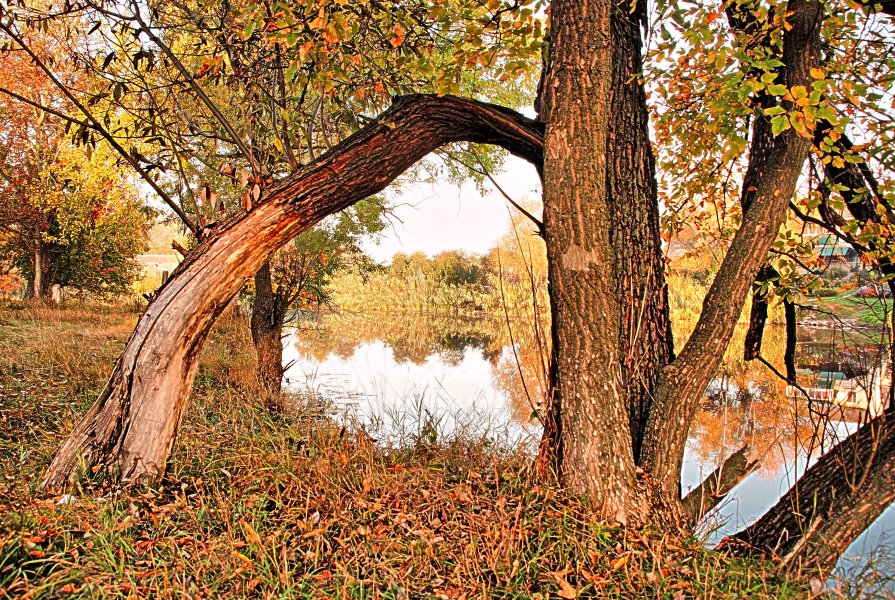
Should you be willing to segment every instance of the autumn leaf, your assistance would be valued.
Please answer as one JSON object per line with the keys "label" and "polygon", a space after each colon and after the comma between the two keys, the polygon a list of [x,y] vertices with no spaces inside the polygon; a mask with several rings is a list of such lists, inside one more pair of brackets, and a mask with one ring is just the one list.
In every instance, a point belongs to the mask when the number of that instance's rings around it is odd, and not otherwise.
{"label": "autumn leaf", "polygon": [[263,547],[263,543],[260,536],[254,528],[247,522],[243,519],[240,519],[239,522],[242,527],[245,531],[247,540],[251,542],[260,547]]}
{"label": "autumn leaf", "polygon": [[405,32],[403,28],[399,25],[395,27],[394,33],[390,41],[393,47],[396,48],[400,47],[404,43],[405,37]]}
{"label": "autumn leaf", "polygon": [[571,570],[567,568],[561,571],[549,573],[554,579],[561,589],[556,593],[560,598],[569,599],[578,598],[578,591],[567,581],[566,577]]}

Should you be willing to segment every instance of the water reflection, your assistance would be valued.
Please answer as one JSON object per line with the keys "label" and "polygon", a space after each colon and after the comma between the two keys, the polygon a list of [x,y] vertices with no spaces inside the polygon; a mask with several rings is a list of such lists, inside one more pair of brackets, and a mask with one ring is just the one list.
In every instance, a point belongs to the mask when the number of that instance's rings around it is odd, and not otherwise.
{"label": "water reflection", "polygon": [[[504,442],[534,444],[539,436],[538,410],[545,391],[546,354],[526,320],[511,323],[498,319],[427,318],[416,315],[327,314],[300,320],[287,347],[287,386],[328,399],[363,422],[380,442],[399,442],[418,438],[423,432],[449,434],[459,429],[475,434],[487,431]],[[743,362],[735,352],[726,357],[718,376],[710,385],[692,425],[683,470],[684,491],[696,486],[730,454],[748,444],[750,456],[761,464],[705,522],[710,543],[745,526],[771,507],[816,458],[881,409],[892,381],[886,351],[863,333],[803,327],[798,350],[799,386],[789,386],[757,361]],[[895,530],[895,511],[891,507],[849,551],[864,557],[885,538],[885,531]],[[764,356],[774,364],[783,364],[783,331],[770,326],[763,345]],[[738,331],[731,347],[742,348],[743,331]]]}
{"label": "water reflection", "polygon": [[376,425],[378,435],[399,440],[406,431],[397,425],[412,424],[414,418],[427,417],[437,422],[442,433],[449,434],[459,427],[500,434],[515,444],[538,436],[539,423],[535,413],[545,393],[545,366],[531,327],[524,322],[507,324],[505,320],[383,315],[326,314],[300,320],[285,353],[287,385],[298,391],[309,392],[327,399],[349,399],[339,405],[370,426]]}

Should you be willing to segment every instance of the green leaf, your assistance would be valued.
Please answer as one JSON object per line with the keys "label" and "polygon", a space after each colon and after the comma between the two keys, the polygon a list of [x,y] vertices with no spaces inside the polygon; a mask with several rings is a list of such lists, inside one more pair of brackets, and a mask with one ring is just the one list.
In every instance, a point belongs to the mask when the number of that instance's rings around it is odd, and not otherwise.
{"label": "green leaf", "polygon": [[786,115],[778,115],[771,118],[772,133],[777,136],[791,127],[791,123]]}

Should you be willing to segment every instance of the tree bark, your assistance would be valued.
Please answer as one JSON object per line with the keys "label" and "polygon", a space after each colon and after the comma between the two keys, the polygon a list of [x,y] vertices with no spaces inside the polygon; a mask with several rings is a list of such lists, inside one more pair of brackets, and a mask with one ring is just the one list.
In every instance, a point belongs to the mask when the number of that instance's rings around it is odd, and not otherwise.
{"label": "tree bark", "polygon": [[43,489],[60,487],[76,474],[77,465],[94,466],[118,479],[156,484],[161,480],[197,369],[199,351],[214,321],[247,278],[253,276],[275,250],[325,217],[380,191],[415,162],[444,144],[459,141],[496,144],[540,167],[543,142],[541,125],[508,109],[449,96],[419,95],[399,98],[381,117],[319,159],[269,188],[257,207],[214,228],[177,268],[140,319],[103,392],[56,454],[42,484]]}
{"label": "tree bark", "polygon": [[633,525],[655,519],[666,511],[644,492],[636,473],[636,460],[656,380],[671,356],[671,340],[662,259],[654,165],[648,134],[648,117],[643,86],[636,78],[641,69],[640,15],[610,2],[553,2],[550,58],[538,105],[547,122],[544,174],[545,231],[552,305],[553,339],[551,406],[546,424],[542,456],[550,452],[563,483],[575,492],[587,494],[602,517]]}
{"label": "tree bark", "polygon": [[273,288],[270,261],[266,261],[255,275],[254,280],[255,295],[252,307],[250,326],[257,359],[257,382],[266,404],[273,408],[279,408],[283,373],[283,351],[282,332],[286,311]]}
{"label": "tree bark", "polygon": [[664,267],[664,254],[661,241],[655,161],[649,136],[649,115],[643,83],[638,77],[643,70],[640,26],[647,21],[647,7],[645,1],[616,5],[611,18],[611,33],[613,48],[610,121],[607,147],[609,200],[612,226],[610,232],[615,261],[615,295],[620,303],[619,348],[634,460],[639,465],[644,435],[656,387],[662,370],[673,358],[673,344]]}
{"label": "tree bark", "polygon": [[[680,477],[686,438],[700,398],[722,359],[747,296],[785,217],[787,205],[793,193],[811,144],[811,140],[790,129],[774,137],[765,118],[757,115],[753,132],[753,149],[762,148],[761,158],[754,152],[750,154],[750,164],[743,181],[755,181],[743,190],[752,195],[738,230],[703,303],[703,310],[693,332],[676,360],[665,369],[656,391],[655,405],[648,422],[641,462],[644,469],[659,482],[667,495],[680,497]],[[818,63],[822,6],[813,0],[792,0],[787,7],[787,21],[793,27],[785,33],[783,44],[783,62],[786,66],[782,81],[789,87],[797,85],[811,86],[810,68]],[[753,177],[750,172],[761,167],[761,177]]]}
{"label": "tree bark", "polygon": [[45,246],[41,241],[40,232],[35,232],[35,236],[32,256],[33,274],[31,279],[28,283],[27,290],[28,297],[35,299],[43,299],[48,295],[49,285],[46,275],[50,258]]}
{"label": "tree bark", "polygon": [[751,526],[724,542],[744,554],[778,555],[792,568],[818,571],[824,579],[830,572],[843,552],[895,499],[895,415],[885,414],[861,427],[813,464],[780,501]]}

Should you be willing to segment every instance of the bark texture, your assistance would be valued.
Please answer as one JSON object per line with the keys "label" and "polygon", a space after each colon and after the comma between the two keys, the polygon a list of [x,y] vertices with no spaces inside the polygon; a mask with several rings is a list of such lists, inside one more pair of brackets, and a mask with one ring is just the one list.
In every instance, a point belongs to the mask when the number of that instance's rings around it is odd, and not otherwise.
{"label": "bark texture", "polygon": [[603,517],[631,524],[660,519],[666,512],[668,500],[643,493],[648,485],[637,476],[636,466],[655,384],[672,351],[660,237],[654,161],[648,135],[648,116],[643,85],[637,77],[642,68],[640,26],[644,7],[638,4],[634,11],[614,3],[554,2],[550,60],[538,104],[547,123],[544,177],[545,226],[553,317],[553,364],[551,400],[542,452],[557,462],[559,475],[569,488],[589,496]]}
{"label": "bark texture", "polygon": [[662,369],[672,360],[673,346],[661,240],[654,158],[649,137],[649,115],[643,83],[638,77],[643,68],[640,25],[646,22],[646,2],[635,2],[632,6],[616,5],[611,18],[611,35],[613,39],[610,118],[607,148],[608,166],[608,199],[612,225],[610,233],[615,261],[615,295],[621,307],[618,335],[622,377],[629,417],[629,425],[635,464],[640,462],[643,438],[655,391]]}
{"label": "bark texture", "polygon": [[255,275],[254,280],[255,297],[252,307],[250,326],[257,362],[257,381],[266,403],[273,407],[279,407],[279,400],[284,372],[283,365],[283,352],[282,331],[287,308],[275,292],[273,286],[270,261],[266,261]]}
{"label": "bark texture", "polygon": [[546,121],[544,169],[544,221],[549,279],[551,283],[554,337],[553,358],[556,380],[552,398],[559,407],[561,478],[572,491],[590,494],[600,517],[626,523],[631,513],[644,513],[644,508],[638,507],[634,482],[634,464],[630,433],[622,425],[629,421],[622,371],[618,333],[622,325],[616,290],[616,266],[610,231],[613,216],[609,200],[607,149],[611,105],[612,49],[610,24],[613,2],[606,0],[583,3],[571,0],[552,2],[551,48],[546,83],[540,106]]}
{"label": "bark texture", "polygon": [[121,480],[157,483],[163,474],[194,379],[199,351],[215,320],[230,299],[279,247],[325,217],[380,191],[405,170],[434,149],[455,141],[496,144],[540,167],[542,158],[543,138],[541,125],[506,108],[445,96],[418,95],[401,97],[378,119],[316,161],[269,188],[253,209],[211,229],[207,236],[177,268],[140,319],[103,392],[58,451],[42,484],[43,489],[62,487],[81,465],[98,466]]}

